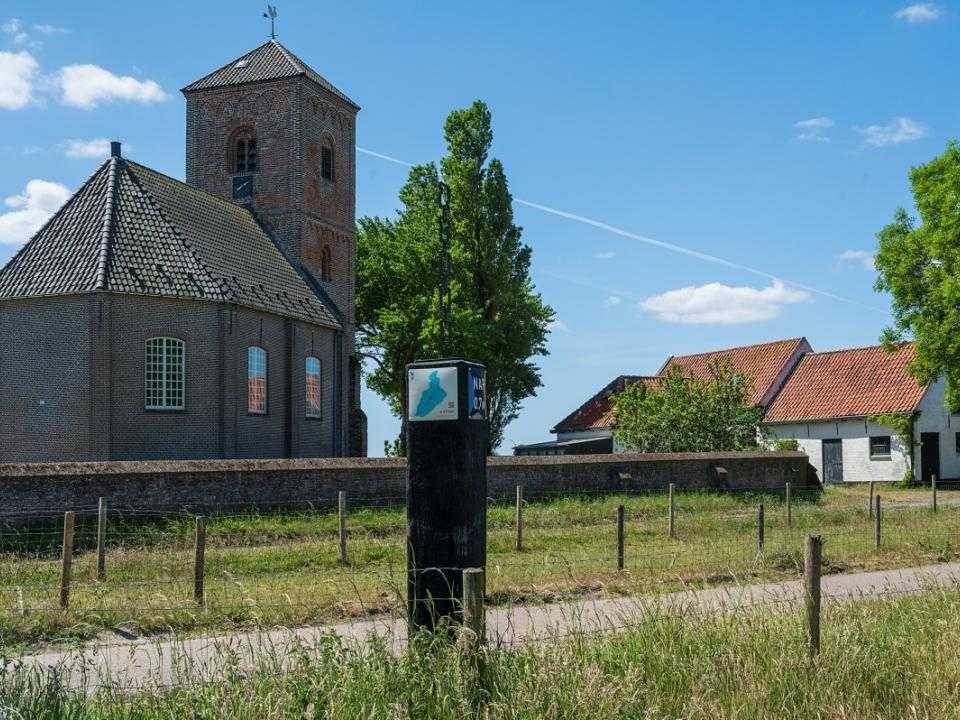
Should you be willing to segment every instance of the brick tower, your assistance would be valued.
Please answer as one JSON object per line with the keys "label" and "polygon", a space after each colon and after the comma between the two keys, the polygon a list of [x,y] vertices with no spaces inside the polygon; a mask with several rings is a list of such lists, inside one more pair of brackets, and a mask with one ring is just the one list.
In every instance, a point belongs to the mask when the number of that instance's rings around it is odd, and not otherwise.
{"label": "brick tower", "polygon": [[232,201],[247,205],[288,256],[306,270],[334,307],[343,326],[340,357],[350,387],[349,454],[365,454],[365,419],[359,407],[359,364],[353,355],[355,320],[355,130],[358,105],[274,39],[183,88],[186,99],[186,183]]}

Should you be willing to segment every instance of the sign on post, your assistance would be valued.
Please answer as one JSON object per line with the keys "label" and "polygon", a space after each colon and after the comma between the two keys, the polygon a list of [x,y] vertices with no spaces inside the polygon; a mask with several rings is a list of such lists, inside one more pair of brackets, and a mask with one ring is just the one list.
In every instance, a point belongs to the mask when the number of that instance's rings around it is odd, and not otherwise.
{"label": "sign on post", "polygon": [[408,371],[408,421],[435,421],[439,420],[454,421],[458,419],[459,401],[459,391],[457,367],[411,367]]}

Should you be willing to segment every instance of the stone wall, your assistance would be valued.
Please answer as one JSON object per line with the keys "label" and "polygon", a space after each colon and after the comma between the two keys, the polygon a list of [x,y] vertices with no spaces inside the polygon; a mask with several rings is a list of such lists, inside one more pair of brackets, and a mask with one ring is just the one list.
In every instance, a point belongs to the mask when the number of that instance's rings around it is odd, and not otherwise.
{"label": "stone wall", "polygon": [[[43,513],[96,508],[97,499],[103,496],[110,508],[146,510],[185,510],[209,512],[254,508],[301,507],[310,502],[323,506],[334,504],[338,490],[346,490],[351,504],[403,504],[406,492],[406,462],[402,459],[374,458],[333,458],[301,460],[214,460],[0,465],[0,520],[9,522]],[[536,457],[493,457],[488,462],[488,495],[493,498],[509,498],[521,484],[528,498],[558,492],[598,492],[631,491],[664,488],[672,481],[680,488],[782,490],[788,480],[794,488],[818,487],[814,474],[807,472],[808,457],[803,453],[775,453],[670,454]]]}

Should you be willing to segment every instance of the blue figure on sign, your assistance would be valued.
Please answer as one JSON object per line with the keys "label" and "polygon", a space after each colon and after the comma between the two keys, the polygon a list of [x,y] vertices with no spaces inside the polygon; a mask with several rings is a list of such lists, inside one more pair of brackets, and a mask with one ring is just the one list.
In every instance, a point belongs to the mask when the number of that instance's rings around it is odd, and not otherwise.
{"label": "blue figure on sign", "polygon": [[447,394],[445,390],[441,387],[438,372],[435,370],[430,374],[427,387],[420,396],[415,413],[415,417],[426,417],[443,402]]}

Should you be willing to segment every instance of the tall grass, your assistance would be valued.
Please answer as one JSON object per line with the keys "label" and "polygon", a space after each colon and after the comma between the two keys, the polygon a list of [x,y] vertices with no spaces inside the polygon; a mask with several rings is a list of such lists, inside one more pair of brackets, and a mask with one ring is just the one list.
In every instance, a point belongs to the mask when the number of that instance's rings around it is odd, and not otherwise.
{"label": "tall grass", "polygon": [[352,649],[330,637],[287,658],[289,672],[277,672],[279,658],[267,658],[250,672],[237,668],[222,682],[127,694],[104,688],[92,697],[65,692],[54,677],[9,669],[0,674],[0,707],[7,708],[7,717],[37,720],[248,720],[381,718],[414,720],[475,718],[587,720],[685,718],[695,719],[842,718],[847,720],[887,718],[960,718],[960,591],[935,591],[919,596],[828,606],[824,616],[823,652],[814,661],[808,656],[799,613],[740,612],[723,615],[652,615],[628,629],[609,634],[573,636],[511,649],[491,649],[476,664],[455,644],[436,641],[396,655],[381,644]]}

